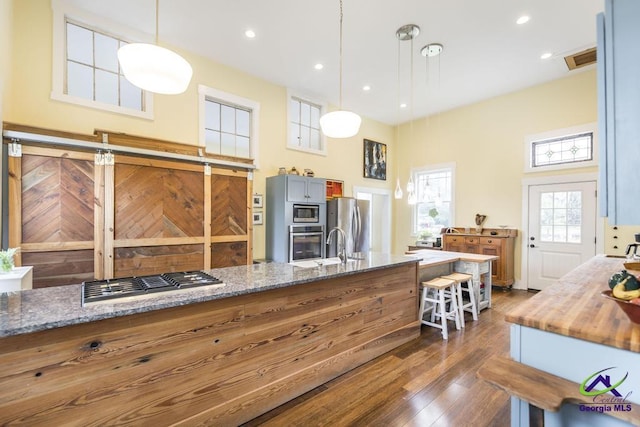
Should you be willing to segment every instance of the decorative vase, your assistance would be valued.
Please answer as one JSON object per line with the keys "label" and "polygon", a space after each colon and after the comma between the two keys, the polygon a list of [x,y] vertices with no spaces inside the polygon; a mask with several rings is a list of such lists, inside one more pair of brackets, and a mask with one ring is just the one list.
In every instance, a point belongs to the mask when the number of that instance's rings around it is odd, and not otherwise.
{"label": "decorative vase", "polygon": [[475,231],[476,229],[476,234],[481,234],[483,230],[483,227],[481,226],[476,226]]}

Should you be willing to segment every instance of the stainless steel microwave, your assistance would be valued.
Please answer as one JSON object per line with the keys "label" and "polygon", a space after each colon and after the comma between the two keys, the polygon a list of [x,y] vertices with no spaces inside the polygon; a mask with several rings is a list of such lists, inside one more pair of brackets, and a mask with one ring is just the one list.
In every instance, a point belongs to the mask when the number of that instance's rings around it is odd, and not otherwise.
{"label": "stainless steel microwave", "polygon": [[293,223],[319,223],[320,219],[320,205],[297,204],[293,204]]}

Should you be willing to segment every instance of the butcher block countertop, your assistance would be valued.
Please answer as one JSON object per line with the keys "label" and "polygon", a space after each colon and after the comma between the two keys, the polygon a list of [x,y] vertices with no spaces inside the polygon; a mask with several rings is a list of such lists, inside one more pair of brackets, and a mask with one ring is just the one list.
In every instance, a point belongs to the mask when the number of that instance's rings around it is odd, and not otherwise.
{"label": "butcher block countertop", "polygon": [[640,325],[632,323],[616,303],[601,296],[601,291],[609,289],[608,280],[612,274],[623,269],[624,259],[598,255],[565,275],[555,284],[545,289],[505,315],[507,321],[513,323],[545,331],[635,352],[640,352]]}
{"label": "butcher block countertop", "polygon": [[414,250],[406,251],[406,254],[420,257],[420,268],[429,267],[451,263],[457,261],[475,262],[480,263],[498,259],[498,256],[466,253],[459,252],[445,251],[444,250],[438,251],[425,249],[423,250]]}

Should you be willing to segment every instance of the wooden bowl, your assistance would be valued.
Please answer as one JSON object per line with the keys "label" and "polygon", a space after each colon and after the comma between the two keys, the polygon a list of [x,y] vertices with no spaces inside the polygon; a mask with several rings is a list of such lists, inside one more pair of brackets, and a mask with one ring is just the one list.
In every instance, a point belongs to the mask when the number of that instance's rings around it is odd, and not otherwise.
{"label": "wooden bowl", "polygon": [[601,295],[608,299],[615,301],[617,304],[624,312],[627,316],[633,323],[640,324],[640,305],[634,304],[629,301],[622,300],[617,298],[612,295],[612,290],[601,291]]}

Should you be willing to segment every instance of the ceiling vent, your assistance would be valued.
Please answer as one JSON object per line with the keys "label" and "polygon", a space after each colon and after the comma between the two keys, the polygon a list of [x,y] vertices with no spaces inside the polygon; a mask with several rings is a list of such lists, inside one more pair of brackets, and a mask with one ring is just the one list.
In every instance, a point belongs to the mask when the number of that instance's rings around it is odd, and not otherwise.
{"label": "ceiling vent", "polygon": [[566,63],[569,70],[572,70],[596,63],[596,48],[594,47],[589,49],[578,52],[564,57]]}

